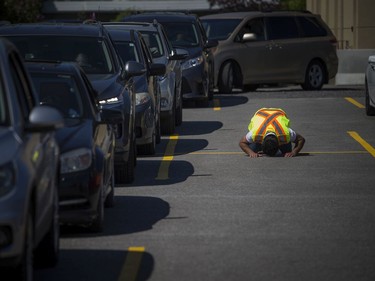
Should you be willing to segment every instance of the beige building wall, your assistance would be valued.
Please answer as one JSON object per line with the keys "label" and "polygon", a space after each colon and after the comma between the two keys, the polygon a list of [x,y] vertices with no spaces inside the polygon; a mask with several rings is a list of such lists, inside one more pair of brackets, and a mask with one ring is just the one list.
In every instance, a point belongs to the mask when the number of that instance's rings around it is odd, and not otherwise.
{"label": "beige building wall", "polygon": [[327,23],[334,33],[338,40],[340,49],[375,49],[375,0],[306,0],[306,6],[309,11],[316,14],[320,14],[325,22]]}

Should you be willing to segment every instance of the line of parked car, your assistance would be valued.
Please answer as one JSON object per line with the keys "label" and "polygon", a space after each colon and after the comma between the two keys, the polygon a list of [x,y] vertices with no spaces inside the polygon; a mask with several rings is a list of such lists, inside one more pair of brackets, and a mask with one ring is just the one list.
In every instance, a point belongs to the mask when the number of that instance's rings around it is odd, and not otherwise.
{"label": "line of parked car", "polygon": [[5,24],[0,27],[0,110],[0,143],[3,153],[0,162],[0,269],[6,268],[15,280],[32,280],[33,265],[52,266],[58,261],[59,241],[59,224],[84,226],[95,232],[103,231],[104,207],[114,207],[114,189],[116,184],[132,183],[138,155],[153,155],[162,135],[171,135],[183,121],[183,101],[193,100],[200,106],[207,107],[217,87],[221,93],[231,93],[234,86],[252,91],[264,84],[279,83],[298,83],[305,89],[319,90],[337,72],[336,39],[319,18],[309,13],[283,12],[268,13],[254,12],[212,15],[200,18],[192,14],[155,12],[128,16],[120,22],[100,22],[89,20],[82,23],[55,23]]}

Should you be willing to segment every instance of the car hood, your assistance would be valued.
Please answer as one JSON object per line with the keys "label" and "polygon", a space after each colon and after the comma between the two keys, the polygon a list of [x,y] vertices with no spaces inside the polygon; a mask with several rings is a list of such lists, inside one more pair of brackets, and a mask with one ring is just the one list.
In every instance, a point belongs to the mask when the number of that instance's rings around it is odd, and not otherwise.
{"label": "car hood", "polygon": [[7,163],[13,159],[18,149],[21,144],[20,140],[17,136],[15,132],[11,129],[7,127],[0,127],[0,146],[1,150],[0,165]]}
{"label": "car hood", "polygon": [[88,77],[94,88],[98,93],[99,100],[102,100],[114,97],[121,95],[124,85],[122,84],[120,79],[118,75],[99,75],[95,74],[91,75],[89,73]]}
{"label": "car hood", "polygon": [[93,141],[93,121],[88,119],[81,119],[83,120],[75,119],[66,119],[65,122],[66,126],[56,131],[56,138],[60,148],[60,152],[63,153],[75,149],[79,148],[84,147],[88,148],[92,146]]}
{"label": "car hood", "polygon": [[189,55],[187,59],[185,60],[195,58],[202,55],[202,48],[199,46],[196,47],[187,48],[185,46],[184,49],[186,49],[188,51]]}

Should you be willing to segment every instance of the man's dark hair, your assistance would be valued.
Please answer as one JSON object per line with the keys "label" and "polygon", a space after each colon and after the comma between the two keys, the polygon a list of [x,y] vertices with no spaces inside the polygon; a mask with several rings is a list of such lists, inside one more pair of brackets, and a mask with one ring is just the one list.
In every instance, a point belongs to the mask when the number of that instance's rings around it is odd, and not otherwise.
{"label": "man's dark hair", "polygon": [[268,155],[269,156],[274,156],[277,152],[279,148],[278,140],[276,136],[272,134],[273,135],[267,135],[264,139],[262,143],[262,149],[263,153]]}

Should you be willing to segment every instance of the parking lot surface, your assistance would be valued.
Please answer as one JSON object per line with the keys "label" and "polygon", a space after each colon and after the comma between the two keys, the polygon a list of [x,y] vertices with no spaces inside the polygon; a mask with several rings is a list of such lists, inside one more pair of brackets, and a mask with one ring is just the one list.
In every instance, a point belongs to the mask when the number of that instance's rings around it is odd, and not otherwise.
{"label": "parking lot surface", "polygon": [[[93,234],[80,229],[62,228],[60,263],[55,269],[36,271],[36,280],[151,280],[155,281],[178,280],[226,281],[231,280],[312,280],[375,280],[375,244],[375,118],[366,116],[364,108],[364,89],[360,87],[327,87],[318,92],[301,91],[298,87],[285,88],[263,88],[254,93],[236,92],[230,95],[216,94],[207,109],[187,105],[184,109],[184,121],[175,135],[163,137],[154,156],[138,158],[135,180],[131,185],[116,186],[115,207],[105,211],[105,224],[103,233]],[[285,110],[291,121],[291,127],[306,138],[306,143],[298,158],[249,158],[239,149],[238,142],[245,133],[251,116],[261,107],[278,107]]]}

